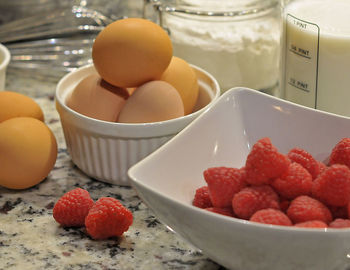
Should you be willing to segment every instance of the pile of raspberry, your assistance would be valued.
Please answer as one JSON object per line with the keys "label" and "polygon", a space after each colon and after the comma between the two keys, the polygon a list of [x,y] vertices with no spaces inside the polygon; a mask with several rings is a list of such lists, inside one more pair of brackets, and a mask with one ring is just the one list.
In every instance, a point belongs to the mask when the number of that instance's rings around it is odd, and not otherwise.
{"label": "pile of raspberry", "polygon": [[345,138],[338,142],[331,151],[327,164],[318,161],[309,153],[305,150],[297,147],[290,150],[286,155],[279,152],[269,138],[262,138],[254,144],[246,160],[245,166],[241,168],[219,167],[209,168],[202,173],[207,184],[197,189],[193,201],[193,205],[216,213],[260,223],[287,226],[318,228],[350,228],[350,138]]}
{"label": "pile of raspberry", "polygon": [[116,236],[120,236],[129,229],[133,221],[133,216],[130,210],[129,210],[122,205],[119,200],[109,197],[101,197],[95,203],[92,199],[88,191],[81,188],[76,188],[64,194],[56,203],[53,209],[53,217],[62,227],[81,227],[85,226],[87,232],[93,239],[100,240]]}

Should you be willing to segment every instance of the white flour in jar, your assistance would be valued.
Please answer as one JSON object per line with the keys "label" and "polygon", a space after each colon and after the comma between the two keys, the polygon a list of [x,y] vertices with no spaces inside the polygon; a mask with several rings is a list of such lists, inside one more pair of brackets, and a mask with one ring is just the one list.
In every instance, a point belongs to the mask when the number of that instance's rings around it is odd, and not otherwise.
{"label": "white flour in jar", "polygon": [[174,55],[184,59],[190,63],[198,66],[204,69],[213,75],[218,81],[223,92],[233,87],[241,86],[268,92],[277,86],[279,74],[280,22],[278,17],[264,17],[241,21],[190,20],[179,16],[168,14],[164,14],[164,21],[165,27],[169,30],[174,49]]}

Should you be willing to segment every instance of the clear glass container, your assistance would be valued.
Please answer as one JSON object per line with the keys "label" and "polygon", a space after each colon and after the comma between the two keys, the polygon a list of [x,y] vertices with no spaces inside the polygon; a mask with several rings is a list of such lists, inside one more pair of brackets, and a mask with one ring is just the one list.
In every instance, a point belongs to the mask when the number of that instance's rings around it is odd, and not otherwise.
{"label": "clear glass container", "polygon": [[[208,0],[147,0],[148,4],[152,5],[158,12],[157,21],[169,34],[173,43],[174,55],[179,57],[206,70],[215,76],[218,81],[223,92],[233,87],[247,87],[277,95],[277,88],[279,79],[280,35],[281,12],[279,0],[230,0],[226,1]],[[147,17],[151,17],[149,11]]]}
{"label": "clear glass container", "polygon": [[288,100],[305,106],[347,116],[350,116],[350,108],[349,104],[350,96],[350,0],[290,0],[283,3],[283,43],[282,56],[283,62],[282,66],[281,87],[283,95],[282,97]]}

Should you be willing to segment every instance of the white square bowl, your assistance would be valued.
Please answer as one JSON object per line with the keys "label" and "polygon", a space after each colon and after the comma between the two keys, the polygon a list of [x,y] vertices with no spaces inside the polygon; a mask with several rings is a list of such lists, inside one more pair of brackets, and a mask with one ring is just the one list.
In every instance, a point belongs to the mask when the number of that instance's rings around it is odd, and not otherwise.
{"label": "white square bowl", "polygon": [[209,167],[222,166],[239,167],[243,166],[252,145],[261,137],[269,137],[279,151],[286,154],[290,149],[297,146],[305,149],[320,161],[326,160],[334,145],[344,137],[350,137],[350,119],[304,107],[250,89],[234,88],[223,94],[209,109],[171,140],[149,156],[132,167],[129,171],[132,185],[147,205],[154,211],[158,218],[190,242],[199,248],[210,258],[228,268],[236,270],[295,270],[299,269],[316,270],[341,270],[350,269],[350,229],[314,229],[267,225],[256,223],[216,214],[191,205],[196,189],[206,184],[201,173]]}

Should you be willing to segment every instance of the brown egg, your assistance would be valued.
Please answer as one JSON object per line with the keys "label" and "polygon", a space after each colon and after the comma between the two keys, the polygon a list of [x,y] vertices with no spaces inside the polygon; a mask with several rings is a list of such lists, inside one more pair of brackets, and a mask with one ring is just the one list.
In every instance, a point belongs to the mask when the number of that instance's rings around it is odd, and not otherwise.
{"label": "brown egg", "polygon": [[197,100],[199,89],[198,82],[196,74],[189,64],[184,60],[180,58],[174,56],[171,61],[168,67],[162,75],[160,79],[170,84],[175,87],[178,91],[183,101],[185,113],[186,114],[192,113]]}
{"label": "brown egg", "polygon": [[45,179],[54,166],[57,156],[57,145],[55,137],[49,128],[41,121],[34,118],[26,117],[15,117],[0,123],[0,186],[12,189],[25,189],[33,186]]}
{"label": "brown egg", "polygon": [[161,75],[170,63],[172,55],[172,46],[171,41],[167,33],[158,25],[148,20],[137,18],[129,18],[116,21],[110,24],[99,33],[94,42],[92,50],[92,56],[95,67],[102,78],[111,84],[121,87],[136,87],[148,81],[159,79]]}
{"label": "brown egg", "polygon": [[195,112],[201,109],[207,105],[211,102],[212,98],[209,93],[205,89],[200,87],[199,90],[198,97],[195,105],[193,109],[193,112]]}
{"label": "brown egg", "polygon": [[126,90],[128,91],[129,95],[132,95],[133,93],[136,89],[136,87],[132,88],[127,88]]}
{"label": "brown egg", "polygon": [[142,123],[162,121],[184,116],[184,109],[181,97],[175,88],[169,84],[163,81],[152,81],[144,84],[136,89],[126,102],[119,115],[118,122],[127,123]]}
{"label": "brown egg", "polygon": [[42,121],[44,121],[44,116],[43,112],[38,104],[31,98],[22,94],[16,92],[8,91],[0,91],[0,123],[8,119],[15,117],[32,117]]}
{"label": "brown egg", "polygon": [[113,86],[103,80],[96,74],[92,74],[81,80],[66,101],[67,106],[77,112],[92,118],[107,121],[115,122],[121,109],[125,103],[125,100],[130,96],[126,89]]}

